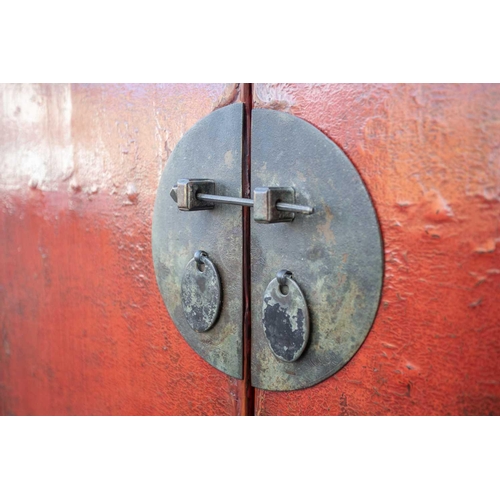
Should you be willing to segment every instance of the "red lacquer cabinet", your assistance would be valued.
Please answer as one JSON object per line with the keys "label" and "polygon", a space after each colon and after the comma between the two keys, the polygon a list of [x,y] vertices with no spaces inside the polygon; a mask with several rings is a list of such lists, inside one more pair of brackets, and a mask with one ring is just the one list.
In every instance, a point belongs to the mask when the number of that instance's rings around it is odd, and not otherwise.
{"label": "red lacquer cabinet", "polygon": [[[500,414],[500,249],[500,85],[431,84],[265,84],[45,85],[3,85],[0,125],[0,413],[4,415],[245,415],[466,415]],[[193,352],[174,326],[159,294],[151,254],[151,227],[154,202],[161,174],[176,144],[191,127],[214,110],[243,101],[250,121],[252,109],[271,109],[291,114],[312,124],[343,149],[365,183],[377,214],[384,243],[384,278],[380,305],[371,331],[354,357],[333,376],[309,389],[285,392],[265,391],[249,387],[249,363],[245,361],[245,380],[234,379],[216,370]],[[252,328],[245,317],[245,355],[248,359]],[[243,273],[249,272],[249,261],[244,259]]]}

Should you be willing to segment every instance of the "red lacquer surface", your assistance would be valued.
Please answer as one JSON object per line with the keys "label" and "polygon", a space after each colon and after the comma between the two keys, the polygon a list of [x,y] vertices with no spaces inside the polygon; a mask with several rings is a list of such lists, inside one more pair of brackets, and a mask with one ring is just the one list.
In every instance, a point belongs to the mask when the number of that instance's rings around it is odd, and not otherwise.
{"label": "red lacquer surface", "polygon": [[372,330],[354,358],[332,378],[310,389],[287,393],[256,391],[256,413],[261,415],[322,414],[347,415],[384,414],[500,414],[500,176],[500,85],[319,85],[257,84],[255,90],[255,105],[290,112],[318,127],[341,147],[357,168],[369,190],[379,217],[385,245],[385,279],[381,304]]}
{"label": "red lacquer surface", "polygon": [[[185,131],[215,108],[238,98],[236,88],[219,85],[35,85],[2,87],[0,133],[0,414],[244,414],[244,387],[209,366],[188,347],[170,320],[156,286],[151,256],[151,218],[158,181],[169,154]],[[292,113],[320,128],[348,154],[368,187],[380,220],[385,244],[385,279],[381,305],[372,330],[356,356],[335,376],[313,388],[289,393],[255,392],[256,414],[500,414],[500,249],[500,86],[487,85],[319,85],[257,84],[253,104]]]}
{"label": "red lacquer surface", "polygon": [[220,85],[33,85],[2,87],[3,107],[0,119],[0,333],[0,414],[181,414],[238,414],[239,408],[237,382],[214,369],[192,351],[173,326],[157,289],[151,255],[151,218],[158,181],[169,154],[185,131],[209,112],[235,97],[234,89]]}

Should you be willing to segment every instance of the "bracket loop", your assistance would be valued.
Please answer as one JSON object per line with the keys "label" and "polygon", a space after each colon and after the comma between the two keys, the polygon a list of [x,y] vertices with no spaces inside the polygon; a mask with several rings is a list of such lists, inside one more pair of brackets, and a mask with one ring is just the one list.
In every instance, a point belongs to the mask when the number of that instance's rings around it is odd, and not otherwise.
{"label": "bracket loop", "polygon": [[287,280],[293,276],[292,272],[285,269],[282,269],[284,270],[280,270],[277,274],[276,277],[280,286],[284,286],[287,284]]}

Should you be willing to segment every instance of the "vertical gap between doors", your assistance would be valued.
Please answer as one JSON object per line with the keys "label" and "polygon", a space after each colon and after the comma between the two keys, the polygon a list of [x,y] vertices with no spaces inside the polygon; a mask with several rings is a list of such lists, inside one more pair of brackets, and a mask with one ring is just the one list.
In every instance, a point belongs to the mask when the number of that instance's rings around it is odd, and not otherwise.
{"label": "vertical gap between doors", "polygon": [[[251,263],[250,244],[251,216],[250,207],[242,207],[242,241],[243,253],[242,257],[243,295],[243,380],[239,381],[238,415],[243,416],[254,416],[254,389],[251,385]],[[242,198],[251,198],[251,128],[253,96],[253,84],[249,83],[240,83],[241,100],[244,106],[242,148],[243,152],[242,159]]]}

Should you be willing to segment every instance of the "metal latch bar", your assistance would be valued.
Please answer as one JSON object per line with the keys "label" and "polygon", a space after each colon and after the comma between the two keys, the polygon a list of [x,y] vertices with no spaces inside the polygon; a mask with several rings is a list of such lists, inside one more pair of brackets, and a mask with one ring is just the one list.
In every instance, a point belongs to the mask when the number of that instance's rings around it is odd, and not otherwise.
{"label": "metal latch bar", "polygon": [[227,204],[243,206],[253,207],[254,203],[252,199],[249,199],[233,197],[215,195],[199,193],[196,196],[197,199],[200,200],[212,201],[223,204]]}
{"label": "metal latch bar", "polygon": [[[250,199],[223,196],[199,193],[196,198],[199,200],[213,201],[218,203],[254,207],[254,200]],[[310,216],[315,211],[312,207],[281,202],[276,202],[276,208],[281,211],[288,211],[298,213],[302,213]]]}
{"label": "metal latch bar", "polygon": [[254,189],[253,199],[215,195],[215,181],[210,179],[181,179],[173,187],[170,194],[180,210],[187,211],[210,210],[214,208],[216,203],[254,207],[254,221],[261,223],[292,222],[296,213],[310,215],[314,213],[314,208],[307,206],[295,204],[295,190],[290,187],[259,187]]}

